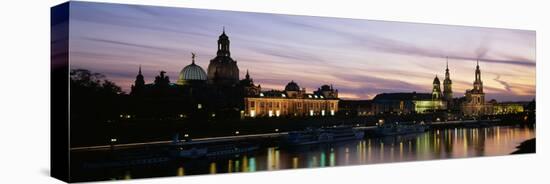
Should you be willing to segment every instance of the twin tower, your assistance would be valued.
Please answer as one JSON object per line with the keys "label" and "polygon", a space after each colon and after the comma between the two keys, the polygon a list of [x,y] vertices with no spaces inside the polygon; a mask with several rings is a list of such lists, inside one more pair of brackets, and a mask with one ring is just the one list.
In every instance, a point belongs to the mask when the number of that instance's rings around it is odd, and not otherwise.
{"label": "twin tower", "polygon": [[445,78],[443,82],[443,94],[441,91],[441,85],[440,81],[437,76],[437,74],[433,81],[432,98],[434,100],[443,100],[449,103],[452,102],[453,98],[452,84],[452,80],[450,79],[450,75],[448,65],[448,59],[447,61],[446,70],[445,74]]}

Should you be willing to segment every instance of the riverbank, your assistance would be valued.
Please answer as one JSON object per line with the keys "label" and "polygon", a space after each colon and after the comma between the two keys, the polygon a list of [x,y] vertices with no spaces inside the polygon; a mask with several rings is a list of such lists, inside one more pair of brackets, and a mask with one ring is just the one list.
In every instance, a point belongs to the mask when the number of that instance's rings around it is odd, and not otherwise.
{"label": "riverbank", "polygon": [[523,142],[518,146],[515,148],[519,149],[515,151],[510,154],[519,154],[532,153],[536,153],[536,138],[532,138],[534,139],[530,139]]}

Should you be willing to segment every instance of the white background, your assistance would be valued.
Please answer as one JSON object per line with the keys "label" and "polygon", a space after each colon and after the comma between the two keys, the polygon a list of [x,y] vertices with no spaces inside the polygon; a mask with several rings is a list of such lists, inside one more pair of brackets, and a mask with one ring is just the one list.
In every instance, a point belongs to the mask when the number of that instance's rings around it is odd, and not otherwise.
{"label": "white background", "polygon": [[[325,16],[444,24],[537,30],[537,36],[537,153],[529,155],[475,158],[344,167],[236,174],[221,174],[213,176],[174,177],[121,181],[116,183],[275,183],[393,183],[401,182],[422,183],[550,183],[548,130],[549,108],[544,108],[550,104],[544,94],[550,92],[548,86],[549,67],[545,60],[549,58],[550,31],[549,6],[542,0],[519,0],[510,2],[503,0],[457,0],[453,1],[431,0],[409,0],[359,1],[337,0],[326,1],[268,0],[197,0],[193,1],[173,0],[113,0],[104,2],[112,2],[200,8]],[[2,1],[0,13],[0,153],[0,183],[63,183],[49,176],[49,84],[49,42],[49,7],[64,2],[59,0],[38,1]]]}

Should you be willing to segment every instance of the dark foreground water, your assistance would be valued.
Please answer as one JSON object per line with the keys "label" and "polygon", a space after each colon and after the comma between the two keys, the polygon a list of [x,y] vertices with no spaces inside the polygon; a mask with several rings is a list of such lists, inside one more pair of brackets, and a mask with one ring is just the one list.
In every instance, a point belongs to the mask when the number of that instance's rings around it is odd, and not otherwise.
{"label": "dark foreground water", "polygon": [[363,140],[287,148],[271,147],[265,147],[251,154],[220,158],[209,158],[172,161],[160,164],[121,168],[81,169],[76,168],[72,178],[78,181],[92,180],[127,179],[148,177],[173,176],[238,172],[247,172],[301,168],[310,168],[395,162],[469,157],[507,155],[514,151],[521,142],[535,137],[535,128],[520,126],[497,126],[485,128],[457,128],[434,130],[419,134],[374,138],[367,138]]}

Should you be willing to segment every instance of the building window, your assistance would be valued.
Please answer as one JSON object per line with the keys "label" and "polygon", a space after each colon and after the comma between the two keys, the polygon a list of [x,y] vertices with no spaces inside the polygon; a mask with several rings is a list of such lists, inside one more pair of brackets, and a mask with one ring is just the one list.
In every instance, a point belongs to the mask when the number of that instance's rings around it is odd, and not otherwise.
{"label": "building window", "polygon": [[310,110],[310,116],[313,116],[314,114],[313,110]]}
{"label": "building window", "polygon": [[325,116],[325,110],[322,110],[321,113],[322,116]]}
{"label": "building window", "polygon": [[250,102],[250,107],[253,108],[255,107],[255,102],[253,101]]}
{"label": "building window", "polygon": [[280,110],[276,110],[275,114],[277,118],[278,117],[280,116]]}
{"label": "building window", "polygon": [[336,115],[335,114],[335,111],[334,110],[330,110],[331,117],[332,116]]}
{"label": "building window", "polygon": [[273,116],[273,111],[271,110],[268,111],[268,116],[271,117]]}
{"label": "building window", "polygon": [[256,115],[256,114],[255,110],[250,110],[250,115],[251,117],[255,117]]}

